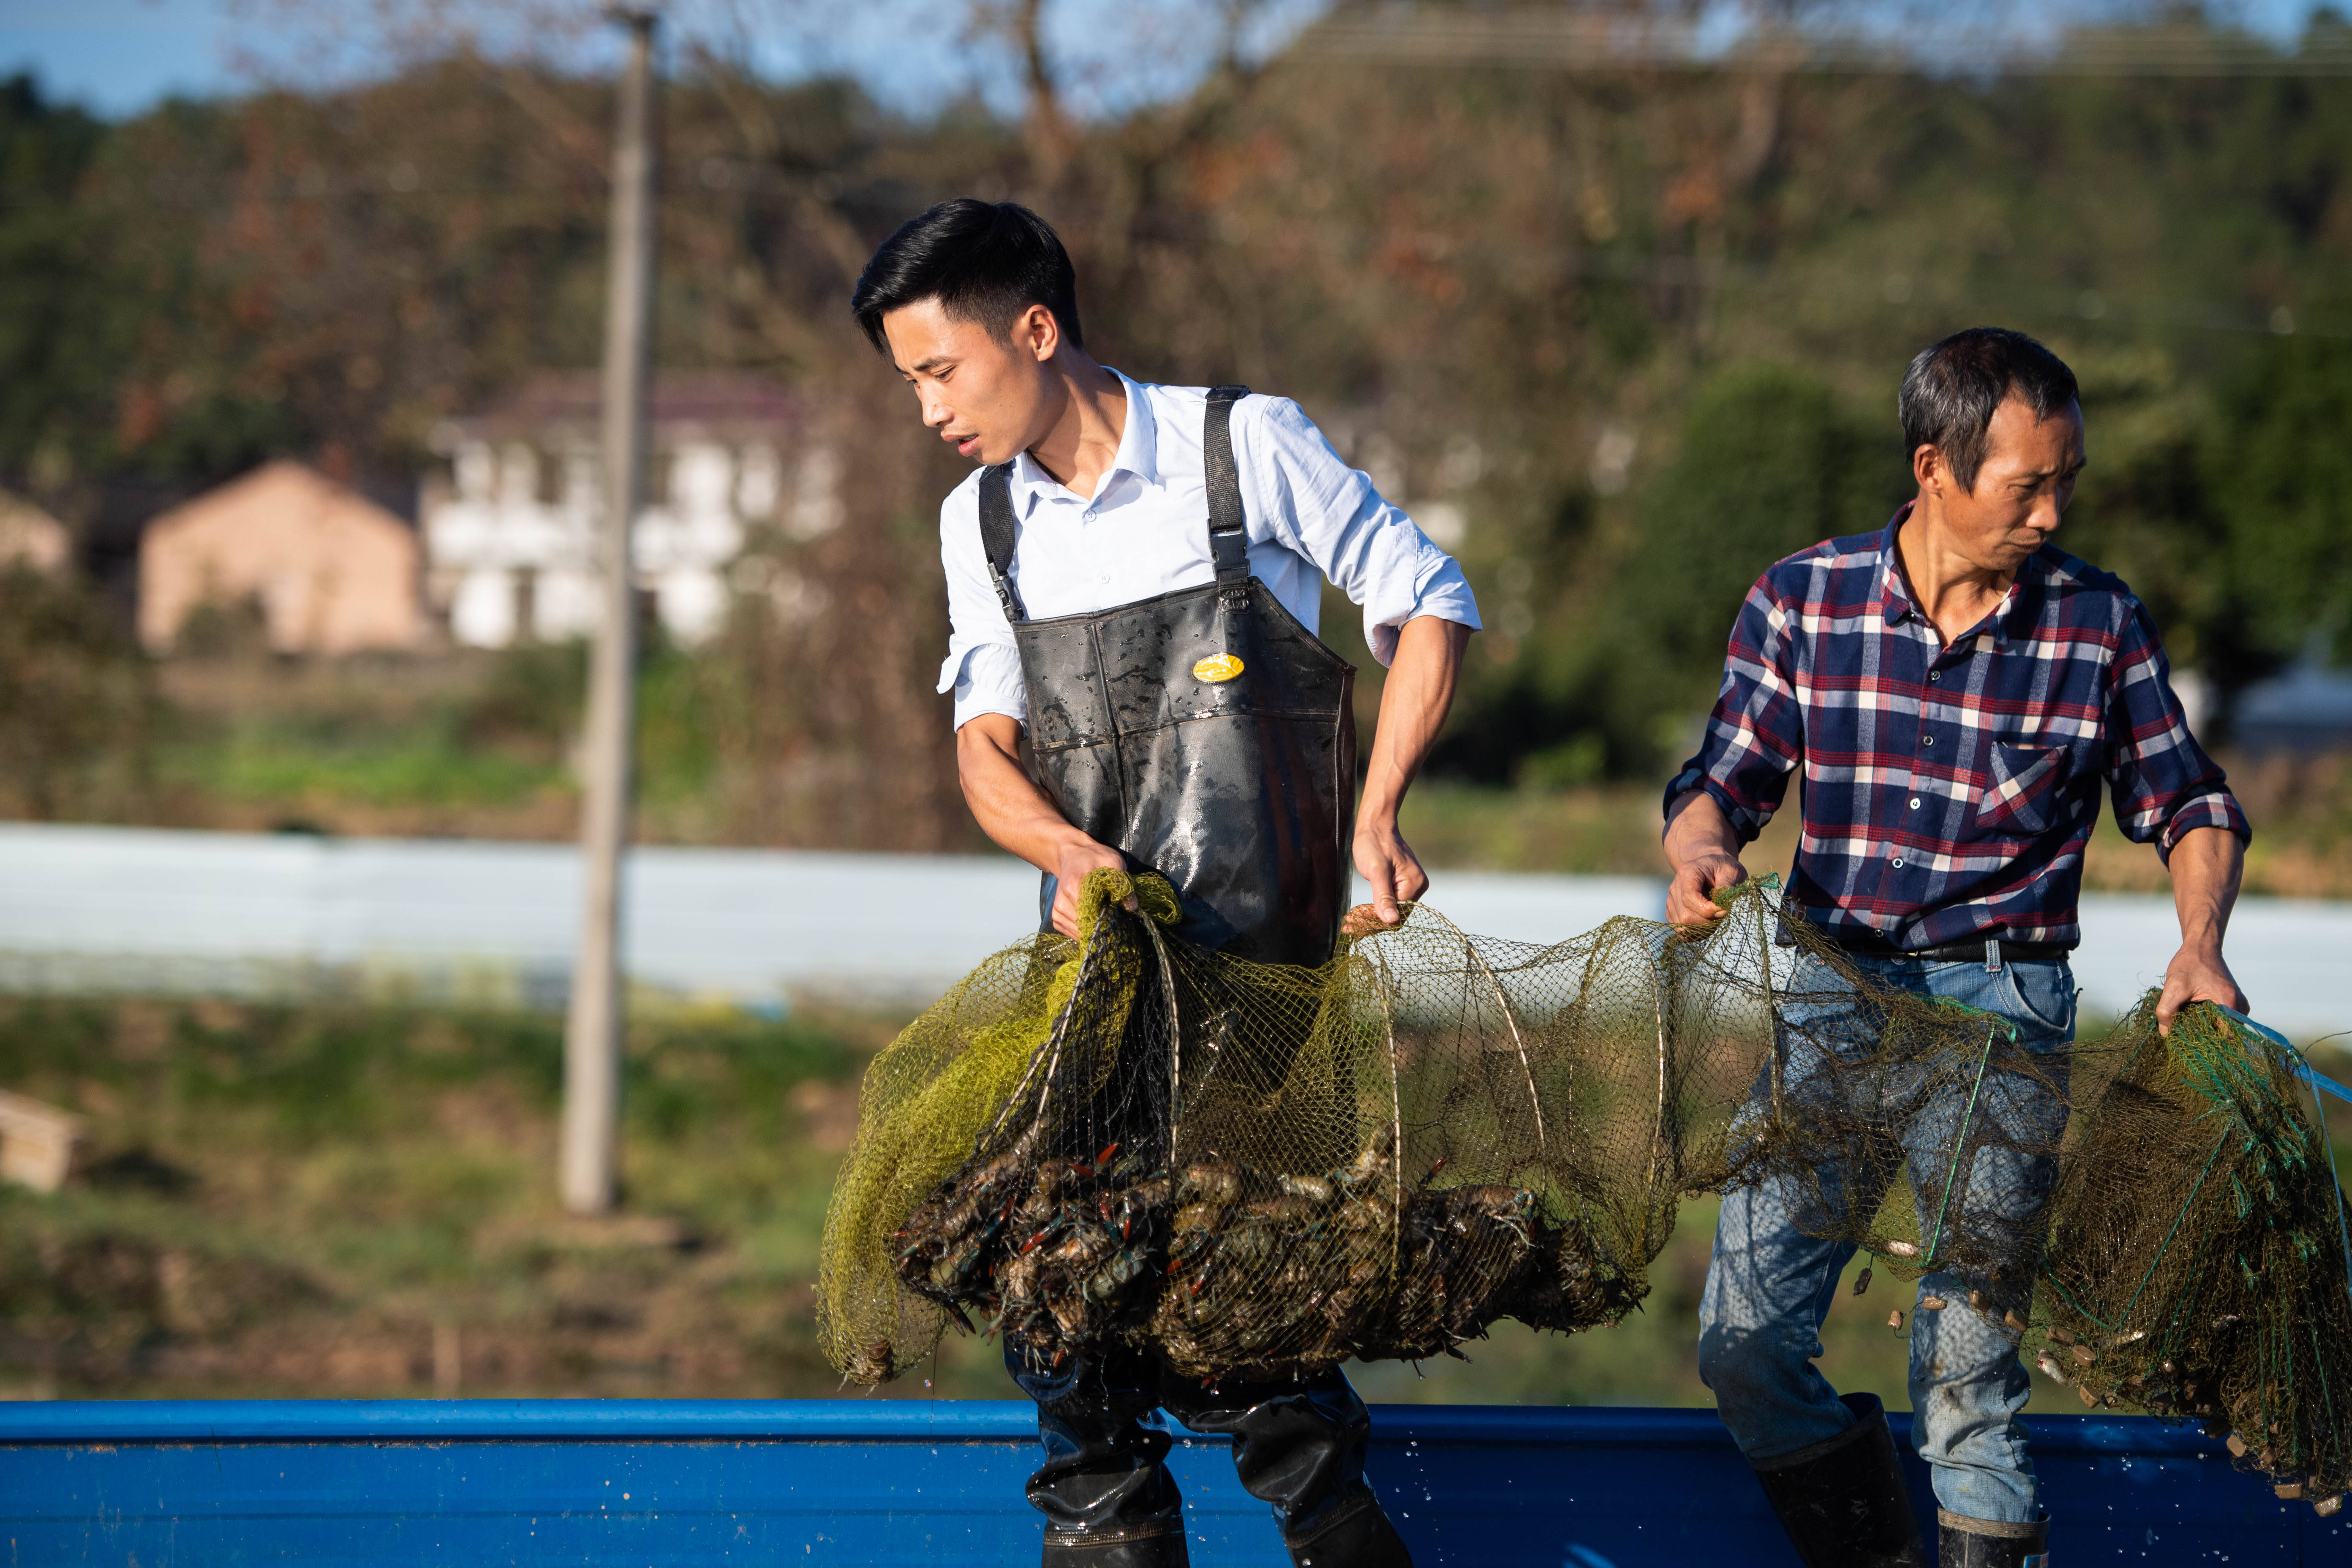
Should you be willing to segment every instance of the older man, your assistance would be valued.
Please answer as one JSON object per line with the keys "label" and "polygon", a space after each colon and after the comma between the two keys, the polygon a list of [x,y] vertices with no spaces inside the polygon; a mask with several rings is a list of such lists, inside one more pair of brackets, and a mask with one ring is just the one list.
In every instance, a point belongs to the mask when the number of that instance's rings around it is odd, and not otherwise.
{"label": "older man", "polygon": [[[2053,1072],[2010,1074],[2008,1113],[2054,1135],[2065,1114],[2054,1091],[2075,1016],[2071,970],[2083,855],[2107,789],[2126,836],[2155,846],[2170,868],[2183,939],[2167,971],[2158,1019],[2198,999],[2245,1005],[2221,952],[2250,829],[2222,775],[2190,735],[2148,613],[2120,582],[2051,544],[2086,458],[2075,377],[2050,351],[2017,331],[1977,328],[1938,342],[1910,363],[1898,406],[1918,492],[1881,531],[1824,542],[1773,565],[1750,590],[1731,632],[1724,682],[1701,750],[1666,791],[1669,918],[1688,924],[1720,918],[1708,895],[1746,877],[1739,858],[1802,769],[1802,832],[1785,902],[1843,948],[1862,971],[1899,990],[1966,1003],[2010,1021],[2023,1049],[2053,1057]],[[1777,1181],[1727,1194],[1701,1310],[1701,1374],[1808,1565],[1927,1563],[1883,1414],[1869,1395],[1839,1397],[1814,1366],[1819,1330],[1853,1247],[1817,1237],[1838,1219],[1810,1205],[1876,1207],[1858,1172],[1822,1169],[1817,1184]],[[2006,1301],[1931,1268],[1918,1291],[1950,1304],[1913,1317],[1910,1386],[1916,1445],[1935,1478],[1944,1563],[2025,1568],[2044,1562],[2046,1522],[2018,1415],[2030,1393]],[[2029,1228],[2048,1191],[2047,1163],[2013,1154],[1998,1223]],[[1868,1023],[1856,1016],[1807,1020],[1811,1038],[1867,1048]]]}

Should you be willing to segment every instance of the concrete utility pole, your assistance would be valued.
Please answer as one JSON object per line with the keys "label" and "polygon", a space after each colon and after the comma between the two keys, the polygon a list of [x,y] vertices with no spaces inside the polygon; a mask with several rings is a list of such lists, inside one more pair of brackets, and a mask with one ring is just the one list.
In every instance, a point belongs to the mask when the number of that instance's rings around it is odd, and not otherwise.
{"label": "concrete utility pole", "polygon": [[614,170],[602,404],[604,504],[596,551],[604,604],[593,647],[586,722],[582,838],[584,880],[583,916],[572,979],[566,1037],[560,1176],[562,1201],[575,1215],[606,1214],[616,1201],[618,1121],[625,994],[618,962],[621,855],[631,815],[636,630],[630,533],[642,500],[647,447],[647,389],[654,249],[652,100],[656,15],[617,8],[609,14],[632,33],[629,58],[621,81]]}

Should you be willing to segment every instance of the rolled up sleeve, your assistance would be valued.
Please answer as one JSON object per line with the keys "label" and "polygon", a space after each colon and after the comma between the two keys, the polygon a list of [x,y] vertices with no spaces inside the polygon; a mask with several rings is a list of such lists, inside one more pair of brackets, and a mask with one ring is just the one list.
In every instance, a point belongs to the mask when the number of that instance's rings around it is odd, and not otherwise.
{"label": "rolled up sleeve", "polygon": [[1457,563],[1426,536],[1405,512],[1381,496],[1367,474],[1350,468],[1295,402],[1286,397],[1250,398],[1235,422],[1237,458],[1257,483],[1271,489],[1260,510],[1283,542],[1313,563],[1362,611],[1366,643],[1384,667],[1394,658],[1401,626],[1415,617],[1434,616],[1476,629],[1481,626],[1474,595]]}
{"label": "rolled up sleeve", "polygon": [[978,528],[977,477],[952,491],[942,504],[940,524],[941,559],[948,589],[950,637],[936,689],[954,694],[953,723],[957,729],[984,713],[1003,713],[1025,725],[1026,700],[1017,646],[989,574]]}
{"label": "rolled up sleeve", "polygon": [[2112,668],[2106,729],[2109,743],[2108,776],[2114,808],[2121,830],[2135,842],[2154,844],[2164,861],[2183,834],[2207,826],[2230,831],[2244,842],[2252,840],[2251,825],[2227,785],[2225,773],[2200,749],[2170,684],[2168,664],[2152,621],[2137,600],[2129,600]]}
{"label": "rolled up sleeve", "polygon": [[1773,598],[1768,579],[1759,579],[1746,597],[1728,641],[1723,680],[1698,752],[1686,763],[1667,787],[1663,804],[1668,811],[1684,795],[1702,788],[1717,802],[1742,843],[1752,842],[1784,800],[1790,778],[1803,759],[1803,713],[1790,663],[1789,613]]}

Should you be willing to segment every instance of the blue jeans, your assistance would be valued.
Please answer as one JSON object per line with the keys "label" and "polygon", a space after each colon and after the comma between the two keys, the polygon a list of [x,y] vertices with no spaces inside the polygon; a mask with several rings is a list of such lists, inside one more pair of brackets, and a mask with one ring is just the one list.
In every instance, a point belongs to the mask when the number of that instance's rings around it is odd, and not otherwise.
{"label": "blue jeans", "polygon": [[[1850,1158],[1831,1156],[1810,1181],[1784,1176],[1730,1191],[1724,1200],[1700,1311],[1699,1369],[1740,1449],[1752,1460],[1781,1457],[1834,1437],[1854,1420],[1812,1363],[1823,1351],[1818,1335],[1854,1247],[1819,1237],[1857,1212],[1866,1223],[1885,1193],[1860,1190]],[[1951,1272],[1931,1271],[1919,1279],[1917,1295],[1943,1297],[1945,1309],[1911,1315],[1909,1380],[1916,1442],[1943,1510],[1975,1520],[2028,1524],[2042,1517],[2037,1485],[2019,1416],[2031,1385],[2018,1355],[2019,1335],[2000,1321],[2007,1306],[2025,1307],[2026,1296],[1969,1307],[1969,1283]],[[2000,964],[1858,957],[1858,967],[1894,990],[1958,1001],[2014,1023],[2020,1045],[2039,1058],[2056,1087],[2019,1072],[1989,1071],[1973,1115],[1992,1118],[2028,1146],[2053,1149],[2065,1123],[2063,1054],[2074,1032],[2076,991],[2064,961]],[[1907,1101],[1890,1082],[1882,1131],[1899,1142],[1922,1217],[1940,1207],[1969,1092],[1943,1088]],[[2048,1158],[1988,1146],[1949,1205],[1978,1234],[2031,1230],[2045,1203],[2054,1172]],[[1801,1026],[1801,1037],[1784,1033],[1786,1094],[1801,1105],[1806,1053],[1864,1056],[1876,1047],[1875,1027],[1852,1005],[1834,998],[1794,1002],[1783,1018]],[[1799,959],[1798,994],[1829,978],[1817,961]]]}

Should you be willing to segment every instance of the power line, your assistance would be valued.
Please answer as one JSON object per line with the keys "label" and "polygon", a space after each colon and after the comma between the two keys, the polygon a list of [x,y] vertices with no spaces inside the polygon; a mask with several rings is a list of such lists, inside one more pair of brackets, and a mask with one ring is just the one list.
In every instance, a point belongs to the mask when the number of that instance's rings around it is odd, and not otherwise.
{"label": "power line", "polygon": [[2053,38],[1990,31],[1954,30],[1897,39],[1782,30],[1717,41],[1689,22],[1557,8],[1490,10],[1387,7],[1340,13],[1309,26],[1286,54],[1298,61],[1408,64],[1439,67],[1503,67],[1603,75],[1631,71],[2000,76],[2336,78],[2352,76],[2352,27],[2314,28],[2292,49],[2255,36],[2188,26],[2070,30]]}

